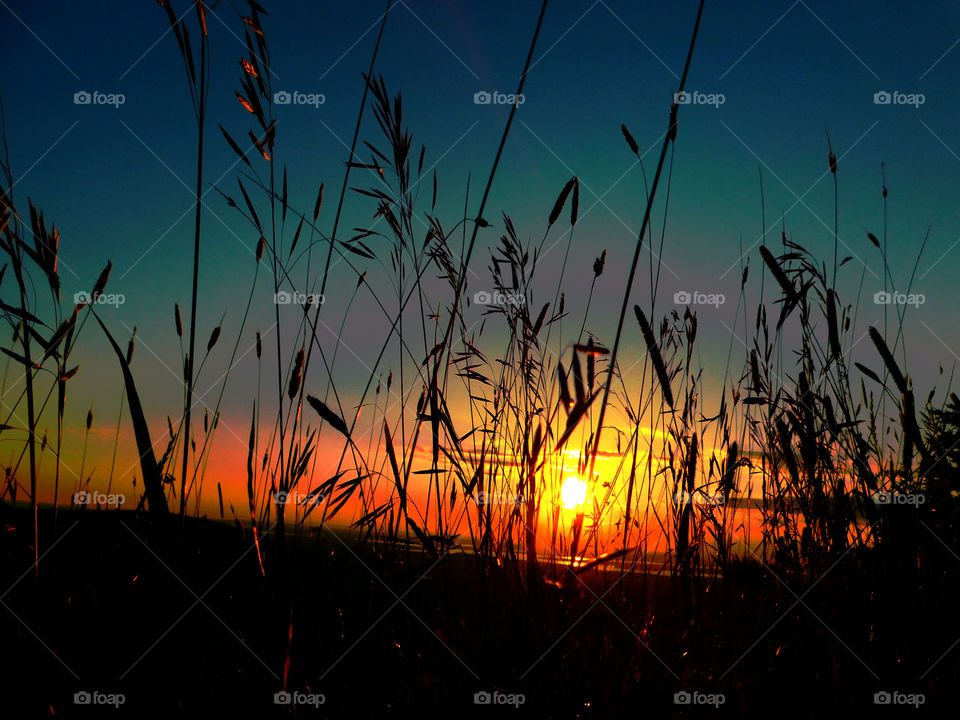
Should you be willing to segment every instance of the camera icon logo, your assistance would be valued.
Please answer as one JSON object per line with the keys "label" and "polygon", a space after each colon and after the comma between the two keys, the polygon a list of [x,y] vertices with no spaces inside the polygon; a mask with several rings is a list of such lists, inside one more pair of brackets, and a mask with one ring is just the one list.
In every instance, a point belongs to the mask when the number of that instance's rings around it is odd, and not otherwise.
{"label": "camera icon logo", "polygon": [[486,691],[480,691],[474,694],[474,704],[479,705],[487,705],[492,704],[492,697],[490,693]]}
{"label": "camera icon logo", "polygon": [[874,303],[880,305],[884,305],[892,303],[892,293],[885,291],[879,291],[874,294]]}
{"label": "camera icon logo", "polygon": [[274,299],[276,304],[281,305],[286,305],[291,304],[292,300],[292,296],[289,292],[285,291],[280,291],[275,294]]}
{"label": "camera icon logo", "polygon": [[674,294],[674,303],[678,305],[686,305],[690,303],[692,299],[692,297],[690,293],[686,291],[679,291]]}
{"label": "camera icon logo", "polygon": [[75,693],[73,699],[75,704],[80,705],[88,705],[92,703],[92,697],[90,693],[86,691],[80,691]]}
{"label": "camera icon logo", "polygon": [[81,105],[87,105],[92,103],[92,97],[90,93],[86,91],[79,91],[73,94],[73,100],[74,104]]}
{"label": "camera icon logo", "polygon": [[90,503],[90,493],[87,491],[81,491],[74,494],[73,497],[74,504],[79,505],[85,505]]}
{"label": "camera icon logo", "polygon": [[887,91],[879,91],[874,94],[874,103],[878,105],[886,105],[890,104],[892,99],[891,94]]}
{"label": "camera icon logo", "polygon": [[289,492],[285,490],[281,490],[276,493],[276,503],[285,505],[289,497]]}
{"label": "camera icon logo", "polygon": [[691,103],[692,98],[691,94],[687,91],[682,91],[674,94],[674,102],[679,105],[686,105]]}
{"label": "camera icon logo", "polygon": [[274,694],[274,703],[278,705],[289,705],[293,703],[293,696],[291,693],[284,691],[279,691]]}
{"label": "camera icon logo", "polygon": [[292,98],[290,93],[286,91],[281,90],[274,93],[273,99],[275,104],[280,105],[287,105],[291,103]]}
{"label": "camera icon logo", "polygon": [[479,91],[474,94],[474,103],[479,105],[483,105],[490,104],[492,100],[492,97],[490,93],[486,91]]}
{"label": "camera icon logo", "polygon": [[880,691],[874,694],[874,703],[878,705],[890,705],[892,702],[892,697],[890,693],[886,691]]}
{"label": "camera icon logo", "polygon": [[678,705],[690,705],[692,702],[692,696],[689,692],[685,691],[680,691],[674,694],[674,703]]}
{"label": "camera icon logo", "polygon": [[474,294],[473,300],[475,304],[482,305],[487,305],[491,304],[493,300],[492,296],[489,292],[485,291],[479,291]]}

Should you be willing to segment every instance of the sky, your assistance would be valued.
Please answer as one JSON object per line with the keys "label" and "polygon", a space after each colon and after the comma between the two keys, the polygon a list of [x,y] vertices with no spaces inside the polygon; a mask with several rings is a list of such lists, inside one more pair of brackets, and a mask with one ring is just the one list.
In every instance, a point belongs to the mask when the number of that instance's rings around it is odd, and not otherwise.
{"label": "sky", "polygon": [[[955,280],[960,254],[960,126],[955,122],[960,105],[960,7],[950,2],[831,3],[820,0],[707,3],[688,80],[691,102],[680,107],[677,144],[669,160],[669,206],[657,203],[653,223],[656,249],[664,239],[656,315],[678,307],[684,293],[724,297],[725,303],[700,305],[699,359],[707,377],[722,378],[731,347],[736,367],[749,341],[736,314],[743,263],[756,268],[747,292],[752,304],[759,300],[757,247],[763,236],[777,245],[781,228],[824,261],[832,260],[835,188],[827,166],[827,135],[838,160],[840,256],[851,256],[838,282],[841,300],[863,302],[853,357],[877,366],[865,329],[883,315],[873,293],[884,290],[880,259],[865,233],[883,236],[882,162],[889,191],[886,236],[895,288],[921,295],[924,302],[905,306],[905,361],[922,398],[936,383],[939,363],[949,372],[960,351]],[[17,204],[32,200],[61,231],[60,268],[66,309],[77,291],[89,290],[108,259],[114,264],[109,288],[123,303],[104,308],[103,319],[122,343],[138,328],[134,370],[152,428],[159,438],[181,406],[180,347],[174,330],[173,303],[189,306],[192,263],[196,127],[178,50],[161,6],[149,0],[88,3],[0,0],[0,88]],[[619,129],[625,123],[639,144],[648,178],[652,175],[688,46],[697,2],[554,1],[548,7],[526,86],[485,213],[492,226],[479,233],[469,291],[489,290],[489,250],[503,232],[502,212],[510,215],[521,237],[539,243],[555,196],[573,174],[580,180],[581,208],[563,284],[568,308],[579,320],[589,291],[593,259],[606,249],[608,263],[593,298],[587,329],[609,346],[644,208],[644,178]],[[438,214],[450,228],[463,216],[464,196],[473,215],[510,109],[506,104],[476,100],[516,91],[540,2],[441,3],[406,0],[392,4],[376,69],[391,93],[402,92],[404,120],[438,176]],[[278,105],[276,159],[287,168],[291,206],[310,213],[322,182],[326,199],[318,224],[329,234],[369,59],[386,2],[321,3],[294,0],[265,4],[275,90],[316,97],[315,104]],[[223,337],[198,383],[203,405],[213,406],[239,329],[254,272],[257,234],[211,187],[238,198],[238,164],[216,125],[243,139],[251,118],[235,98],[244,46],[237,12],[226,2],[210,10],[211,80],[204,174],[205,197],[197,336],[201,347],[222,317]],[[333,372],[346,398],[358,399],[387,326],[367,293],[353,296],[357,274],[338,261],[326,295],[321,343],[338,357]],[[119,369],[103,337],[90,324],[75,354],[81,369],[72,387],[66,426],[76,439],[65,462],[80,463],[84,418],[92,405],[96,419],[89,463],[108,463],[121,399]],[[257,327],[273,345],[271,290],[262,274],[224,401],[217,457],[226,476],[240,478],[258,369],[252,351]],[[568,238],[558,222],[541,257],[542,299],[551,300]],[[368,196],[347,193],[340,235],[371,225],[375,206]],[[631,298],[649,308],[651,289],[645,251]],[[641,333],[631,324],[624,336],[624,362],[643,356]],[[350,257],[371,283],[387,288],[383,265]],[[368,112],[359,137],[379,147],[386,143]],[[76,104],[84,92],[124,97],[122,104]],[[312,393],[322,394],[327,376],[318,363],[306,380]],[[134,458],[131,429],[123,423],[121,459]],[[350,186],[371,187],[377,180],[358,171]],[[397,371],[396,352],[376,372]],[[9,277],[1,286],[5,300],[14,289]]]}

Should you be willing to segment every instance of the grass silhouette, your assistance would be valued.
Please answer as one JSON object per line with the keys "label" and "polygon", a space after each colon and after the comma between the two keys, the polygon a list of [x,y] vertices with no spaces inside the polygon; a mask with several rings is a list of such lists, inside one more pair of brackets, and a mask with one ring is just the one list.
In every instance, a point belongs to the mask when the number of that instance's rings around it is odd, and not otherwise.
{"label": "grass silhouette", "polygon": [[[638,711],[686,713],[693,693],[735,715],[777,707],[803,687],[796,713],[833,715],[873,706],[875,693],[900,686],[947,707],[958,659],[938,660],[935,639],[960,632],[953,604],[960,578],[955,570],[960,401],[948,388],[945,404],[919,403],[903,362],[905,313],[868,330],[875,364],[852,362],[862,298],[842,299],[837,280],[850,258],[839,258],[840,174],[828,133],[826,167],[834,179],[833,271],[788,232],[748,253],[762,300],[748,308],[749,264],[743,264],[735,323],[752,333],[711,408],[696,345],[701,321],[693,306],[658,311],[655,302],[663,245],[654,254],[653,212],[669,203],[673,148],[682,139],[683,105],[674,95],[656,168],[640,202],[644,208],[619,315],[591,303],[608,254],[598,254],[585,308],[567,308],[563,276],[541,279],[547,243],[572,245],[580,210],[580,181],[575,175],[560,190],[543,228],[518,229],[505,208],[496,216],[487,204],[519,104],[512,105],[479,202],[467,192],[458,217],[440,217],[438,173],[424,170],[429,153],[406,124],[402,93],[392,93],[376,64],[392,1],[380,22],[329,235],[321,229],[331,209],[320,184],[313,208],[296,207],[279,157],[266,9],[250,0],[236,27],[244,35],[237,114],[218,127],[238,160],[236,180],[216,185],[218,194],[259,239],[240,331],[229,343],[215,326],[196,367],[206,102],[210,62],[204,2],[183,16],[161,1],[184,64],[197,128],[195,225],[189,323],[173,298],[185,398],[157,459],[133,365],[133,339],[125,354],[96,308],[109,285],[110,263],[84,300],[62,312],[57,267],[58,233],[29,202],[29,229],[14,203],[12,174],[5,154],[0,230],[17,297],[0,307],[14,334],[3,350],[24,385],[0,430],[23,441],[2,493],[4,604],[20,619],[0,660],[7,687],[32,688],[10,699],[14,714],[75,710],[78,676],[69,666],[83,659],[97,687],[125,693],[128,709],[187,714],[286,710],[274,693],[318,694],[334,716],[377,716],[411,706],[473,708],[477,691],[501,692],[533,716],[635,716]],[[144,490],[134,510],[61,507],[58,501],[69,357],[91,315],[103,330],[119,362],[118,385],[134,428]],[[201,516],[201,499],[226,393],[250,404],[244,479],[248,507],[227,514],[218,484],[220,522]],[[265,283],[273,299],[274,347],[256,337],[257,384],[253,390],[219,381],[217,403],[198,426],[195,387],[208,358],[230,346],[232,369]],[[359,392],[333,377],[339,344],[322,344],[317,327],[364,323],[354,308],[363,293],[389,326]],[[38,465],[46,451],[56,458],[55,501],[49,512],[38,506]],[[357,282],[338,319],[324,299],[333,272],[350,274]],[[369,204],[371,223],[342,232],[342,210],[349,192]],[[631,302],[645,238],[649,248],[650,303]],[[863,238],[880,253],[885,289],[895,286],[885,232]],[[543,0],[515,94],[522,96],[548,4]],[[586,500],[566,508],[562,490],[570,475],[587,484]],[[337,448],[340,462],[328,478],[316,471],[320,445]],[[700,1],[678,93],[684,92],[704,8]],[[35,294],[46,277],[53,313],[46,318]],[[590,328],[618,316],[612,343]],[[485,276],[474,260],[493,231]],[[56,444],[37,438],[55,411]],[[55,639],[52,656],[24,627]],[[371,115],[379,135],[362,138],[362,120]],[[626,149],[639,158],[638,143],[623,124]],[[263,377],[266,350],[277,377]],[[758,516],[759,538],[744,515]],[[376,652],[352,652],[362,641]],[[625,372],[635,362],[639,384]]]}

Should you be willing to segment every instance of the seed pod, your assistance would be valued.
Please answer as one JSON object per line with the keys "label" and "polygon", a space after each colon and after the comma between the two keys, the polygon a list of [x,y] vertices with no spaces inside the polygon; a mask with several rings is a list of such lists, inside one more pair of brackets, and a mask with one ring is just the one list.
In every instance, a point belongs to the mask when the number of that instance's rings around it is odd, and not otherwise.
{"label": "seed pod", "polygon": [[316,221],[319,215],[321,208],[323,200],[324,190],[324,185],[325,184],[321,183],[315,205],[313,216],[313,220]]}
{"label": "seed pod", "polygon": [[304,359],[304,348],[301,348],[296,356],[295,363],[288,390],[288,395],[291,400],[293,400],[300,388],[301,382],[301,375]]}
{"label": "seed pod", "polygon": [[217,325],[219,326],[215,327],[208,342],[207,349],[208,354],[212,349],[218,340],[221,333],[221,326]]}
{"label": "seed pod", "polygon": [[604,250],[600,257],[596,258],[593,267],[595,278],[601,276],[604,270],[606,254],[606,250]]}
{"label": "seed pod", "polygon": [[176,330],[178,337],[182,338],[183,334],[183,328],[180,307],[178,303],[175,303],[175,324]]}
{"label": "seed pod", "polygon": [[674,403],[670,382],[670,378],[666,370],[661,353],[652,329],[644,314],[638,305],[634,305],[634,310],[653,365],[659,379],[664,399],[669,407],[673,409]]}
{"label": "seed pod", "polygon": [[828,346],[831,357],[835,359],[839,359],[841,355],[841,349],[839,336],[837,312],[836,307],[836,297],[834,289],[828,289],[826,301],[827,305],[828,333]]}
{"label": "seed pod", "polygon": [[576,176],[567,182],[561,191],[552,209],[548,218],[548,226],[552,226],[559,216],[566,201],[567,197],[572,189],[576,180]]}
{"label": "seed pod", "polygon": [[574,177],[574,182],[571,203],[571,213],[570,220],[571,226],[575,226],[578,217],[579,209],[579,182],[578,178]]}
{"label": "seed pod", "polygon": [[110,273],[112,269],[112,262],[108,261],[107,265],[101,273],[97,280],[91,295],[91,302],[95,302],[97,299],[103,292],[109,278]]}
{"label": "seed pod", "polygon": [[832,144],[830,140],[829,132],[826,132],[826,136],[828,144],[828,165],[829,169],[832,174],[836,175],[837,169],[837,159],[832,149]]}
{"label": "seed pod", "polygon": [[133,357],[135,348],[135,342],[136,326],[129,341],[126,356],[126,362],[128,366],[132,364]]}
{"label": "seed pod", "polygon": [[639,153],[639,148],[637,143],[627,128],[623,123],[621,126],[621,131],[632,152],[636,155],[640,154]]}

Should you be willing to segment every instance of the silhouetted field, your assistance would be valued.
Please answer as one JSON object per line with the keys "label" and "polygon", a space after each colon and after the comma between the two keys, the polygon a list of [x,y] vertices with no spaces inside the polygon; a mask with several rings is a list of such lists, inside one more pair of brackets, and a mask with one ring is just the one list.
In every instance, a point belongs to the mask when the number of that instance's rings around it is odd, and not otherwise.
{"label": "silhouetted field", "polygon": [[[204,2],[179,16],[168,0],[161,4],[180,54],[197,125],[197,184],[189,303],[169,298],[183,372],[183,406],[167,418],[167,437],[152,437],[148,420],[163,411],[143,407],[132,336],[124,352],[102,310],[113,265],[73,304],[61,300],[58,231],[32,203],[15,202],[9,158],[4,155],[0,225],[6,258],[2,311],[14,334],[5,347],[3,439],[15,444],[0,502],[0,672],[4,717],[138,716],[486,717],[493,713],[546,718],[736,716],[835,717],[957,709],[960,580],[960,398],[947,387],[916,386],[905,364],[902,307],[864,329],[860,296],[843,298],[838,281],[850,259],[839,256],[839,163],[827,134],[822,163],[834,186],[833,257],[821,260],[785,228],[742,258],[735,324],[752,332],[716,387],[707,386],[697,346],[701,320],[695,303],[656,304],[666,227],[654,226],[671,193],[669,179],[703,7],[701,1],[656,163],[649,176],[629,127],[621,126],[625,151],[641,163],[641,220],[620,307],[594,307],[593,290],[607,268],[607,250],[597,253],[586,307],[566,306],[566,262],[580,218],[580,180],[570,177],[538,227],[517,228],[507,209],[486,206],[519,104],[514,99],[490,170],[466,196],[462,216],[441,217],[429,152],[405,124],[404,103],[376,67],[384,14],[339,192],[319,183],[313,208],[294,207],[276,141],[275,103],[290,102],[272,87],[266,11],[249,0],[234,29],[244,36],[235,118],[206,118],[210,55]],[[131,424],[139,462],[137,496],[121,510],[88,499],[104,479],[85,465],[93,411],[88,414],[77,481],[61,476],[65,410],[77,369],[69,358],[88,326],[107,341],[124,410],[118,422]],[[238,337],[223,338],[221,325],[198,330],[202,198],[209,189],[259,241]],[[343,345],[317,333],[318,324],[366,323],[353,306],[362,292],[389,327],[361,385],[349,387],[330,372]],[[232,469],[245,486],[247,507],[228,506],[208,466],[226,393],[248,405],[246,466]],[[212,356],[239,362],[241,341],[255,343],[256,387],[216,382],[216,402],[200,411],[195,384]],[[238,172],[212,186],[203,173],[204,143],[223,142],[237,155]],[[893,293],[913,286],[894,283],[885,231],[860,237]],[[268,339],[247,325],[251,306],[270,294],[276,329]],[[333,272],[357,284],[335,312],[322,300]],[[538,261],[549,241],[567,249],[560,275],[545,277]],[[348,192],[368,202],[365,228],[340,215]],[[514,98],[522,96],[547,3],[543,2]],[[333,474],[317,470],[317,456],[332,449],[339,461]],[[760,302],[747,303],[747,283],[761,283]],[[54,508],[38,501],[45,484],[53,485]],[[851,355],[858,337],[869,338],[868,354]],[[360,133],[365,116],[377,124],[374,138]],[[886,228],[886,176],[878,198]],[[636,302],[639,281],[650,301]],[[758,527],[744,526],[745,506]]]}

